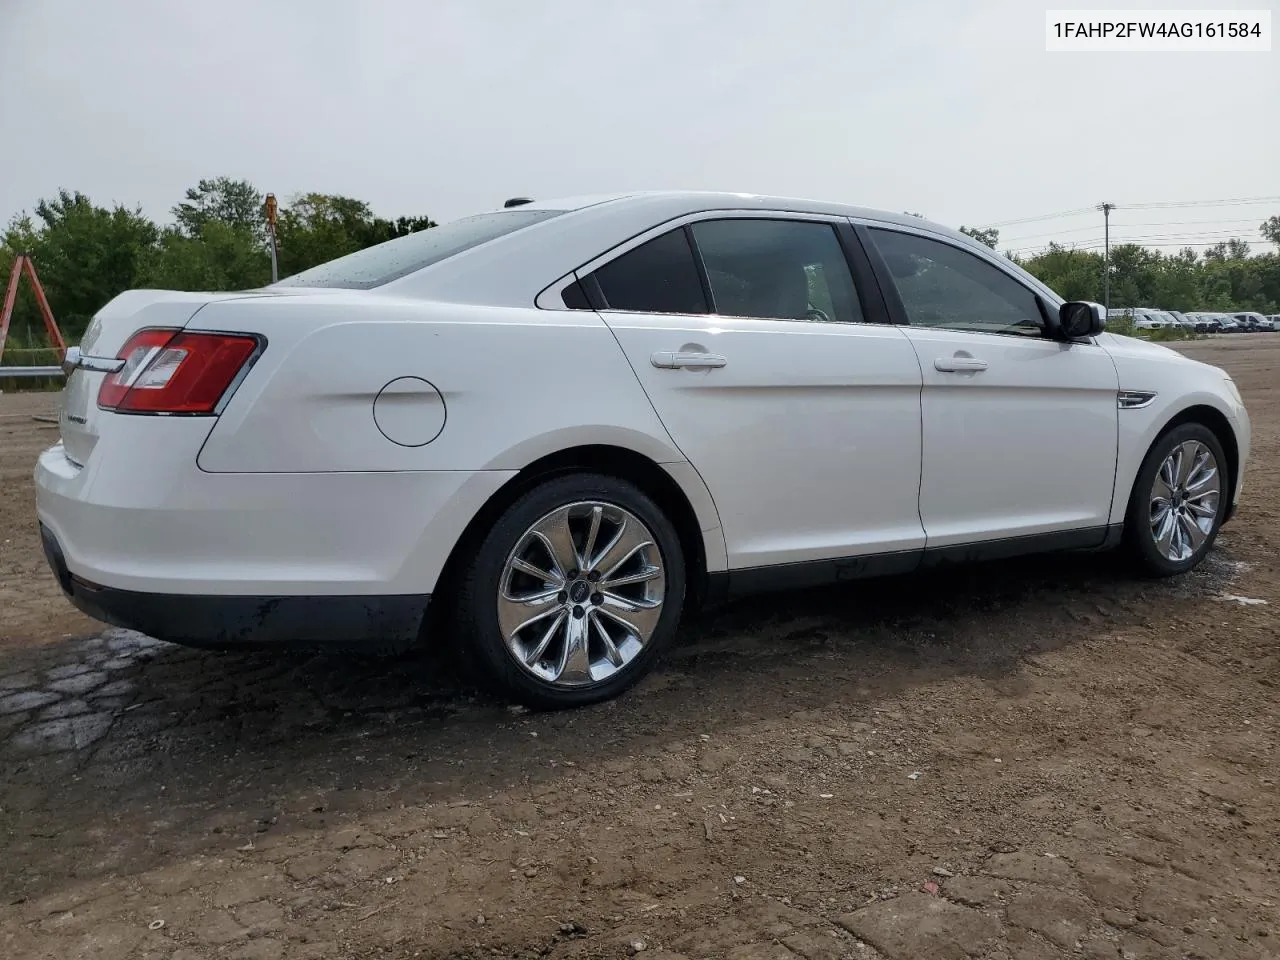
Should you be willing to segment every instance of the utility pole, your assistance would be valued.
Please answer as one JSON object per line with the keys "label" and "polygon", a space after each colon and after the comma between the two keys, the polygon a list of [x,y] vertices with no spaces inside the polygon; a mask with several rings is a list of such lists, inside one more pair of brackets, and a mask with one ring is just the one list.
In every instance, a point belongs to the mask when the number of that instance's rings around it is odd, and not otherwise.
{"label": "utility pole", "polygon": [[1104,215],[1104,305],[1109,314],[1110,307],[1109,298],[1110,277],[1109,260],[1109,215],[1115,204],[1104,202],[1099,207]]}
{"label": "utility pole", "polygon": [[278,256],[276,226],[278,214],[276,196],[272,193],[267,193],[264,208],[269,232],[272,279],[273,284],[278,281]]}

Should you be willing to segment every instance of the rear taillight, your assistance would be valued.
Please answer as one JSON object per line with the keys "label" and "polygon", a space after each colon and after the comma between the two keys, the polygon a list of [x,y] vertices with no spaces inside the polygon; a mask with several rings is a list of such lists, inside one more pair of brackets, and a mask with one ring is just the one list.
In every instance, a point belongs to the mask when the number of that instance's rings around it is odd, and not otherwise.
{"label": "rear taillight", "polygon": [[145,329],[135,333],[116,356],[126,362],[122,368],[104,379],[98,394],[98,405],[104,409],[134,413],[210,414],[214,411],[224,394],[259,349],[261,342],[257,337],[241,334],[187,332],[171,329]]}

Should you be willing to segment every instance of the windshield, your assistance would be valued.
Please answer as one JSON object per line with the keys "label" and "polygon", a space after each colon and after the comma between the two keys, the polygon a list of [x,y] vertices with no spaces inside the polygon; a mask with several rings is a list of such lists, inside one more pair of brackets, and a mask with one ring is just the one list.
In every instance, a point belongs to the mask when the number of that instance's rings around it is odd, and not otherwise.
{"label": "windshield", "polygon": [[314,267],[279,281],[271,286],[367,289],[382,285],[494,239],[561,214],[561,210],[523,210],[515,209],[477,215],[420,231],[364,249]]}

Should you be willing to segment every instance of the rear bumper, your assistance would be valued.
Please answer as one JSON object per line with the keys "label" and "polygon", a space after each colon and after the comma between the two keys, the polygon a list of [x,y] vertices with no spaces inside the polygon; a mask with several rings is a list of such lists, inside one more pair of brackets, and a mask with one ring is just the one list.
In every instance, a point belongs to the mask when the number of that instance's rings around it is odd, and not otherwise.
{"label": "rear bumper", "polygon": [[206,429],[190,420],[120,416],[100,439],[83,467],[70,460],[60,443],[40,455],[34,475],[38,519],[57,540],[69,570],[80,580],[130,593],[221,597],[420,596],[433,593],[439,574],[468,522],[515,471],[396,471],[357,473],[208,474],[194,465]]}
{"label": "rear bumper", "polygon": [[430,595],[360,596],[226,596],[153,593],[107,587],[71,575],[57,537],[41,523],[40,529],[45,556],[64,593],[78,609],[103,622],[137,631],[162,640],[190,646],[216,648],[280,645],[329,644],[384,648],[410,646],[419,636]]}

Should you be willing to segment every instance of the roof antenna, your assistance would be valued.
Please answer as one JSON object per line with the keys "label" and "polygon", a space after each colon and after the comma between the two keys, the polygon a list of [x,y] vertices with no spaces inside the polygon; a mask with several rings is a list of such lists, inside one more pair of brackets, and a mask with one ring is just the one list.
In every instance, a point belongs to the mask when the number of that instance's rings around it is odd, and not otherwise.
{"label": "roof antenna", "polygon": [[525,197],[510,198],[504,202],[504,208],[510,208],[532,203],[534,199]]}

